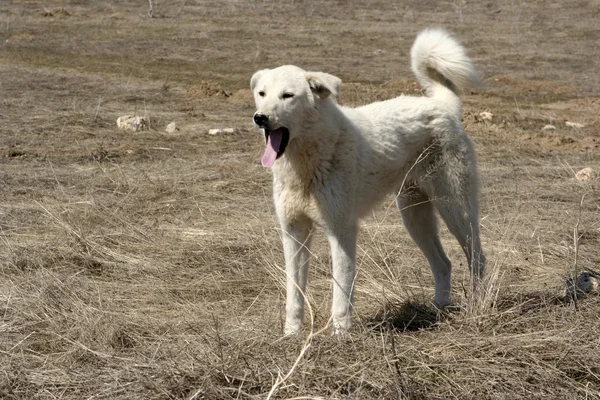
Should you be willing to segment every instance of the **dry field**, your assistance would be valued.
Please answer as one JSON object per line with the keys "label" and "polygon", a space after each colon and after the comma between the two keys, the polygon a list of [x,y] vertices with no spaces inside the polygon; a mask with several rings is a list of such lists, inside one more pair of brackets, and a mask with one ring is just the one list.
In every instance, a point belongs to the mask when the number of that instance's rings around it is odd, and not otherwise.
{"label": "dry field", "polygon": [[[600,180],[580,182],[573,175],[584,166],[600,171],[600,7],[597,0],[534,1],[514,0],[456,1],[202,0],[155,1],[151,19],[148,1],[1,0],[0,4],[0,374],[0,399],[527,399],[600,399],[600,298],[592,296],[570,304],[563,300],[565,280],[577,270],[600,269]],[[442,237],[454,266],[454,298],[460,309],[438,316],[430,310],[432,279],[425,260],[408,238],[391,198],[362,224],[359,243],[356,329],[347,337],[333,337],[327,329],[330,299],[330,259],[323,235],[317,235],[308,293],[312,314],[301,337],[282,338],[284,291],[283,257],[271,197],[271,174],[258,163],[265,144],[251,122],[253,107],[248,81],[255,70],[287,63],[328,72],[343,78],[341,103],[351,105],[420,92],[409,69],[408,52],[418,30],[430,26],[446,26],[466,45],[486,85],[465,95],[465,123],[478,151],[482,185],[482,238],[489,261],[489,290],[474,300],[466,297],[469,278],[461,250],[445,230]],[[116,118],[129,112],[148,117],[150,130],[130,134],[116,129]],[[236,133],[211,136],[208,129],[234,127]],[[164,129],[173,120],[180,129],[170,134]],[[484,110],[494,114],[491,121],[479,117]]]}

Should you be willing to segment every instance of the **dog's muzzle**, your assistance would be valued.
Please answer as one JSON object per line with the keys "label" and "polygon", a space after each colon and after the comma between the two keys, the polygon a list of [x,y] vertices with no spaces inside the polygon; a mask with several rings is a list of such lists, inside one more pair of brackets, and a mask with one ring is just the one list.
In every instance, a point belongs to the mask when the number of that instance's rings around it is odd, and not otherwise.
{"label": "dog's muzzle", "polygon": [[255,124],[264,131],[266,146],[264,154],[261,160],[263,166],[267,167],[271,167],[277,159],[282,156],[288,144],[290,137],[289,130],[285,127],[279,127],[274,130],[269,122],[269,117],[266,115],[258,112],[254,114],[253,119]]}

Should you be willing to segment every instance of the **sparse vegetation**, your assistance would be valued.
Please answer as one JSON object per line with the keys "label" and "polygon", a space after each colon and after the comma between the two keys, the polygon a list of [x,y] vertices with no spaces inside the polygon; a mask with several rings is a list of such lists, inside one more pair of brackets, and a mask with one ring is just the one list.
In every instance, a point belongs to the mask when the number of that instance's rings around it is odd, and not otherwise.
{"label": "sparse vegetation", "polygon": [[[600,399],[600,298],[592,295],[574,302],[563,302],[565,281],[577,272],[600,267],[600,180],[578,181],[573,175],[583,167],[600,170],[598,7],[584,2],[422,2],[246,1],[110,2],[52,1],[44,3],[10,0],[0,5],[0,399],[227,399],[304,398],[363,399]],[[283,256],[271,199],[271,175],[258,164],[263,144],[251,121],[253,106],[247,82],[256,69],[290,63],[333,73],[343,78],[341,103],[353,105],[419,91],[409,71],[408,52],[417,30],[430,25],[447,27],[463,41],[487,85],[466,95],[464,123],[477,148],[482,181],[482,237],[489,261],[488,290],[470,300],[468,271],[461,251],[445,231],[444,243],[454,264],[456,309],[438,314],[431,309],[432,279],[425,260],[405,232],[391,198],[364,224],[360,232],[356,330],[347,337],[332,337],[327,329],[330,301],[330,263],[325,239],[317,234],[308,297],[313,317],[300,338],[281,338],[284,291]],[[115,119],[128,113],[147,116],[151,129],[134,133],[118,131]],[[207,135],[209,128],[235,127],[234,134]],[[165,134],[165,127],[174,120],[179,130]],[[491,121],[479,118],[482,111],[494,113]],[[579,123],[584,127],[568,127],[566,121]]]}

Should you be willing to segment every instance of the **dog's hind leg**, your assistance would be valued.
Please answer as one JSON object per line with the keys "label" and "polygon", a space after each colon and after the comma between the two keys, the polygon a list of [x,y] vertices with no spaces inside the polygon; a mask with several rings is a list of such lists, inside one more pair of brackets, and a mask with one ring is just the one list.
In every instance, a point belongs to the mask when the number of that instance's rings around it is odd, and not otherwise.
{"label": "dog's hind leg", "polygon": [[436,306],[441,307],[448,306],[451,302],[450,298],[451,284],[451,263],[444,251],[438,233],[437,222],[432,203],[428,196],[416,188],[410,188],[403,191],[402,195],[397,198],[397,205],[401,212],[403,220],[407,230],[412,238],[428,260],[434,277],[435,287],[435,297],[434,299]]}
{"label": "dog's hind leg", "polygon": [[293,223],[282,223],[282,237],[286,269],[286,314],[284,332],[285,335],[290,335],[298,332],[301,327],[304,314],[305,292],[307,283],[310,252],[310,246],[312,225],[312,221],[307,218],[301,220],[297,220]]}
{"label": "dog's hind leg", "polygon": [[428,193],[433,200],[436,208],[450,231],[455,237],[461,246],[467,258],[468,264],[471,271],[474,287],[482,279],[486,260],[481,246],[479,222],[479,210],[477,174],[474,164],[469,164],[468,160],[474,160],[474,156],[466,157],[461,160],[461,157],[453,157],[460,162],[452,164],[448,161],[444,169],[432,174]]}
{"label": "dog's hind leg", "polygon": [[486,260],[481,245],[477,201],[475,201],[453,199],[449,200],[443,200],[436,201],[436,207],[442,218],[448,227],[449,231],[455,236],[462,248],[467,258],[468,264],[472,275],[474,286],[482,279],[485,267]]}

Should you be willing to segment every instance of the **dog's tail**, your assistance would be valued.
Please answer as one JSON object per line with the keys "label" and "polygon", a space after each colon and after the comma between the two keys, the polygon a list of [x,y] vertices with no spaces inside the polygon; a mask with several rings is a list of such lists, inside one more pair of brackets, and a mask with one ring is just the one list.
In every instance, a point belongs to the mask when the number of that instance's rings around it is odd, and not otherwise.
{"label": "dog's tail", "polygon": [[429,97],[443,97],[460,110],[460,101],[458,97],[459,93],[466,88],[478,86],[480,82],[477,72],[462,46],[447,32],[441,29],[427,29],[419,33],[411,50],[411,62],[412,70]]}

